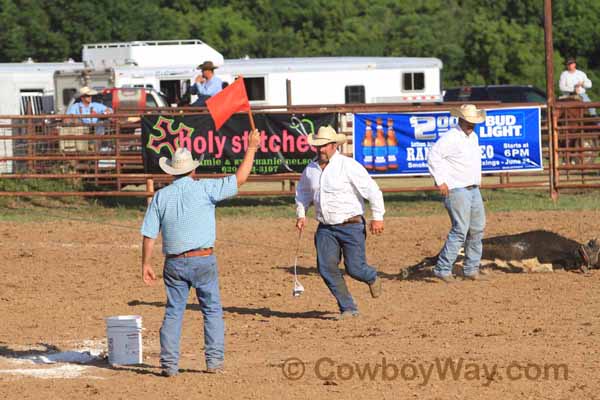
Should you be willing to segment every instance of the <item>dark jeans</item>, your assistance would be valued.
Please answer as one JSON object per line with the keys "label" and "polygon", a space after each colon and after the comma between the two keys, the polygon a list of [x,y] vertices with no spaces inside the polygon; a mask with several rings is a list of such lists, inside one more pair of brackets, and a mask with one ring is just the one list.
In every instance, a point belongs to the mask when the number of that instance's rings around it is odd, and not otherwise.
{"label": "dark jeans", "polygon": [[352,278],[365,283],[371,283],[375,281],[377,276],[375,269],[366,263],[365,246],[366,233],[364,222],[345,225],[328,225],[320,224],[315,235],[315,244],[317,251],[317,265],[319,273],[337,301],[340,311],[356,311],[357,307],[348,289],[339,266],[342,254],[346,271]]}

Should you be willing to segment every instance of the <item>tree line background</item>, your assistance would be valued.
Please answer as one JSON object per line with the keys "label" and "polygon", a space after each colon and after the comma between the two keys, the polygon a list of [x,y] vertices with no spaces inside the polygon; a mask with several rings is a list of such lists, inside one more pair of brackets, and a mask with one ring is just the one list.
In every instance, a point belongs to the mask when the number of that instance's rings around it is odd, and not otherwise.
{"label": "tree line background", "polygon": [[[104,1],[40,0],[0,0],[0,62],[21,62],[30,57],[38,62],[63,61],[69,58],[80,60],[82,44],[87,43],[141,40],[201,39],[229,58],[251,57],[342,56],[393,56],[438,57],[444,62],[443,79],[444,88],[464,84],[531,84],[545,90],[545,65],[543,19],[543,0],[229,0],[108,0]],[[578,68],[585,71],[593,82],[592,99],[600,101],[600,30],[596,24],[600,22],[600,0],[555,0],[553,6],[554,59],[556,80],[563,69],[565,57],[577,56]]]}

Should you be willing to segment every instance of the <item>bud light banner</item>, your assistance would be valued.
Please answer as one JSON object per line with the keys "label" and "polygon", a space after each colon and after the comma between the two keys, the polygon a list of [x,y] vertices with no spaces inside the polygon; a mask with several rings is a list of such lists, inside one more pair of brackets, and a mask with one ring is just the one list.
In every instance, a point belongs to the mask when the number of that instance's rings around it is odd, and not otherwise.
{"label": "bud light banner", "polygon": [[[354,158],[363,165],[373,175],[393,176],[408,175],[428,175],[427,158],[429,150],[437,140],[458,123],[458,119],[447,112],[425,112],[419,113],[385,114],[354,114]],[[525,107],[521,108],[488,109],[486,119],[483,123],[476,125],[474,130],[478,137],[481,150],[483,172],[532,171],[543,170],[541,142],[540,107]]]}
{"label": "bud light banner", "polygon": [[[230,174],[235,173],[242,161],[248,145],[248,136],[250,129],[248,116],[244,114],[236,114],[231,117],[221,129],[215,130],[212,118],[208,115],[194,115],[172,116],[146,115],[142,117],[142,153],[145,173],[163,173],[158,164],[161,156],[171,158],[175,150],[180,147],[186,147],[192,152],[194,159],[200,160],[200,165],[195,172]],[[316,155],[315,149],[307,143],[307,134],[316,133],[320,126],[328,125],[337,126],[336,114],[254,114],[255,126],[261,133],[261,141],[255,159],[252,174],[271,174],[291,172],[302,172]]]}

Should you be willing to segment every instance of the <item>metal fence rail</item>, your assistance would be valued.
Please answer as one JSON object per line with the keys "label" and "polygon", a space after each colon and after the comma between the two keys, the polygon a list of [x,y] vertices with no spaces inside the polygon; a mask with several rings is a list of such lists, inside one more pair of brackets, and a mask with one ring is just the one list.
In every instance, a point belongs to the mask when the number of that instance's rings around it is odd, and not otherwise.
{"label": "metal fence rail", "polygon": [[[0,180],[55,179],[79,183],[81,188],[92,187],[94,190],[60,191],[0,191],[0,196],[85,196],[89,197],[112,196],[152,196],[156,188],[170,182],[170,176],[144,173],[141,153],[140,124],[141,111],[133,111],[110,115],[99,115],[97,124],[82,124],[74,122],[69,115],[36,115],[0,116]],[[600,187],[600,118],[589,115],[590,104],[600,106],[600,103],[558,102],[553,109],[543,108],[551,123],[548,127],[547,118],[542,121],[542,151],[545,169],[538,172],[484,174],[484,188],[548,188],[551,194],[563,189]],[[337,105],[331,106],[257,107],[255,112],[276,113],[337,113],[339,129],[351,139],[342,148],[342,153],[352,155],[352,123],[347,114],[361,112],[391,112],[446,111],[457,104],[447,103],[443,105],[427,105],[415,106],[392,104]],[[300,174],[289,174],[253,175],[248,181],[265,185],[255,185],[251,190],[241,191],[241,195],[292,195]],[[435,189],[431,178],[415,182],[415,178],[383,178],[378,178],[384,192],[411,192]],[[162,115],[205,114],[206,110],[196,108],[159,109],[152,113]],[[510,108],[526,104],[479,103],[480,108]],[[222,175],[205,174],[198,177],[217,177]]]}

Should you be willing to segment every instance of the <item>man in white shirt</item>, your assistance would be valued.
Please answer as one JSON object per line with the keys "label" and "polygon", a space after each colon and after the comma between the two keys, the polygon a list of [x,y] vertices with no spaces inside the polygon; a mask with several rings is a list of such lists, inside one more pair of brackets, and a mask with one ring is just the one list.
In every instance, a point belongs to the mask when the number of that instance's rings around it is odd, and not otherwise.
{"label": "man in white shirt", "polygon": [[428,156],[428,167],[440,192],[444,197],[444,203],[449,215],[452,225],[444,246],[439,255],[434,271],[435,276],[447,283],[453,283],[452,268],[461,247],[465,247],[464,277],[468,280],[483,280],[479,273],[479,268],[482,252],[482,241],[485,224],[485,211],[479,188],[481,181],[481,152],[477,136],[474,132],[475,125],[485,120],[485,110],[478,110],[473,104],[465,104],[451,114],[459,118],[457,126],[452,128],[433,145]]}
{"label": "man in white shirt", "polygon": [[[592,82],[583,71],[577,70],[575,58],[569,58],[566,62],[567,70],[562,72],[559,81],[559,88],[563,95],[568,96],[578,95],[584,102],[592,102],[585,90],[592,87]],[[596,116],[596,108],[589,108],[589,115]]]}
{"label": "man in white shirt", "polygon": [[315,205],[316,219],[320,222],[314,237],[317,253],[317,268],[324,281],[336,299],[341,313],[339,318],[353,317],[358,315],[357,307],[347,287],[338,265],[343,254],[346,271],[352,278],[368,284],[373,298],[381,296],[381,282],[375,269],[367,264],[365,250],[366,229],[364,216],[365,210],[363,198],[369,201],[372,213],[370,228],[371,234],[380,235],[384,229],[383,216],[385,212],[382,192],[363,166],[356,161],[339,153],[336,147],[346,141],[345,135],[339,134],[330,126],[319,128],[317,134],[308,135],[308,143],[317,148],[318,159],[309,164],[304,170],[296,190],[296,228],[302,232],[306,221],[306,211],[311,204]]}

